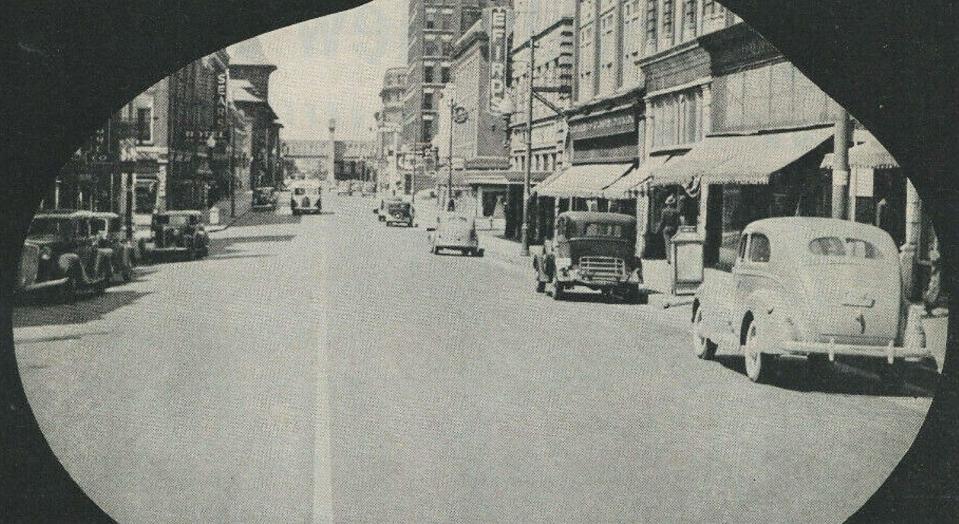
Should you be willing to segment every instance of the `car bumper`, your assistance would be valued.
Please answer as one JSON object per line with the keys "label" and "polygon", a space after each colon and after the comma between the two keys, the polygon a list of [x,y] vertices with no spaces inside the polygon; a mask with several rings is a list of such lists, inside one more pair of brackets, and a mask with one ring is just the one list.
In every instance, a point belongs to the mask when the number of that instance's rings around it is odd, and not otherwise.
{"label": "car bumper", "polygon": [[885,358],[890,365],[896,358],[922,358],[931,357],[932,353],[926,348],[897,346],[891,343],[886,346],[878,346],[843,344],[800,341],[787,341],[782,344],[782,353],[808,355],[812,354],[819,355],[827,355],[831,361],[835,359],[835,355]]}
{"label": "car bumper", "polygon": [[64,277],[64,278],[55,279],[42,282],[38,282],[26,285],[20,289],[20,292],[28,293],[50,288],[61,286],[67,283],[68,278]]}
{"label": "car bumper", "polygon": [[641,280],[634,272],[626,275],[597,275],[586,273],[576,269],[565,271],[561,270],[557,272],[557,280],[569,286],[574,285],[580,285],[595,288],[614,288],[630,284],[634,284],[641,285]]}

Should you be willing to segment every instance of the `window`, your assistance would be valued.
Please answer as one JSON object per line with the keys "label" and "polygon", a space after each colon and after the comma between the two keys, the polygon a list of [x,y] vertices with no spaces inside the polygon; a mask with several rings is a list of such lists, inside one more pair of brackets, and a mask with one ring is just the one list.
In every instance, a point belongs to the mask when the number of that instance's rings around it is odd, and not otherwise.
{"label": "window", "polygon": [[423,98],[423,106],[422,104],[423,109],[433,109],[433,93],[424,93]]}
{"label": "window", "polygon": [[434,41],[427,41],[424,45],[424,56],[436,56],[438,53],[437,43]]}
{"label": "window", "polygon": [[429,66],[424,66],[424,83],[434,83],[434,74],[433,67]]}
{"label": "window", "polygon": [[422,142],[429,142],[433,139],[432,126],[431,121],[427,120],[423,121],[422,128]]}
{"label": "window", "polygon": [[436,28],[435,13],[431,12],[427,12],[425,16],[426,16],[425,23],[425,29],[431,30]]}
{"label": "window", "polygon": [[137,122],[136,135],[139,143],[148,143],[152,142],[152,130],[153,124],[152,111],[152,107],[137,108]]}
{"label": "window", "polygon": [[606,237],[623,238],[625,237],[626,229],[623,224],[592,223],[588,223],[585,229],[585,236],[594,237]]}
{"label": "window", "polygon": [[450,68],[446,66],[445,66],[441,68],[441,82],[445,84],[450,82]]}
{"label": "window", "polygon": [[652,53],[656,51],[657,47],[657,0],[647,0],[646,5],[646,45],[647,53]]}
{"label": "window", "polygon": [[682,29],[684,41],[694,38],[696,34],[697,20],[696,6],[697,2],[696,0],[684,0],[683,5],[683,27]]}
{"label": "window", "polygon": [[75,229],[77,236],[84,237],[90,235],[90,230],[89,223],[85,220],[80,220],[75,223],[77,228]]}
{"label": "window", "polygon": [[664,38],[671,39],[673,35],[673,26],[674,8],[673,4],[674,0],[663,0],[662,5],[662,35]]}
{"label": "window", "polygon": [[764,263],[768,262],[770,258],[770,245],[768,237],[762,234],[752,234],[749,250],[750,255],[749,257],[751,262]]}
{"label": "window", "polygon": [[881,254],[877,248],[871,243],[860,239],[852,238],[841,239],[837,237],[824,237],[815,239],[809,243],[809,249],[814,255],[832,257],[846,257],[864,259],[878,259],[882,258]]}
{"label": "window", "polygon": [[748,235],[742,235],[740,241],[738,251],[738,258],[741,260],[745,259],[746,248],[748,241]]}

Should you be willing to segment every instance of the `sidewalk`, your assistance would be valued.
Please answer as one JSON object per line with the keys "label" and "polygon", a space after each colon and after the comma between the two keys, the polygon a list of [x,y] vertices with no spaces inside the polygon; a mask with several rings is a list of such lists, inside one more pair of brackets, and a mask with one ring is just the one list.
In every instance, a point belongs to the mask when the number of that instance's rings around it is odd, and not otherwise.
{"label": "sidewalk", "polygon": [[[524,268],[529,268],[532,272],[532,256],[528,257],[524,257],[520,255],[521,243],[500,237],[501,233],[497,231],[478,231],[478,235],[480,240],[480,246],[484,251],[485,256],[490,256],[518,266]],[[535,248],[531,247],[531,255]]]}
{"label": "sidewalk", "polygon": [[231,218],[230,213],[231,200],[229,196],[215,203],[214,206],[219,208],[220,219],[218,224],[212,225],[208,222],[210,218],[209,209],[203,214],[203,220],[209,232],[217,232],[226,229],[250,211],[252,207],[252,191],[246,190],[236,192],[236,216]]}

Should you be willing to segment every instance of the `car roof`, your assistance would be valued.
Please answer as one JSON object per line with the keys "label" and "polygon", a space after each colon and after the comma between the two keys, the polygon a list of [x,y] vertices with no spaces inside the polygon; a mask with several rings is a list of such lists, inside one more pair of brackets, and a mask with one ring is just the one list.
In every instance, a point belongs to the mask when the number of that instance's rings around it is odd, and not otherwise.
{"label": "car roof", "polygon": [[598,222],[628,224],[635,224],[636,219],[629,215],[619,213],[587,211],[568,211],[560,214],[559,217],[566,217],[576,222]]}
{"label": "car roof", "polygon": [[44,210],[36,214],[34,218],[56,218],[60,219],[69,218],[88,218],[93,216],[93,212],[89,211],[72,209],[52,209],[48,210]]}
{"label": "car roof", "polygon": [[156,213],[157,215],[178,216],[197,216],[202,215],[202,212],[198,210],[169,210],[167,211],[163,211]]}
{"label": "car roof", "polygon": [[890,235],[879,227],[848,220],[822,217],[777,217],[757,220],[751,223],[744,229],[744,233],[759,232],[784,238],[791,238],[802,241],[827,236],[852,235],[861,239],[881,243],[893,242]]}

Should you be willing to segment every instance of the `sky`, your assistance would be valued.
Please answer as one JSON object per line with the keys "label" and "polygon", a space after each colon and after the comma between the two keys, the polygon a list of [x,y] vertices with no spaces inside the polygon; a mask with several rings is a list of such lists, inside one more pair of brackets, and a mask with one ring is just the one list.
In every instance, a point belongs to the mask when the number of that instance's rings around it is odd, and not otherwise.
{"label": "sky", "polygon": [[336,139],[373,139],[374,113],[380,109],[379,92],[385,70],[391,67],[406,65],[408,1],[404,0],[376,0],[357,8],[294,25],[258,36],[264,53],[277,67],[270,81],[270,102],[284,127],[280,135],[285,139],[329,139],[328,120],[334,117],[337,122]]}

